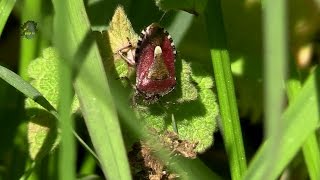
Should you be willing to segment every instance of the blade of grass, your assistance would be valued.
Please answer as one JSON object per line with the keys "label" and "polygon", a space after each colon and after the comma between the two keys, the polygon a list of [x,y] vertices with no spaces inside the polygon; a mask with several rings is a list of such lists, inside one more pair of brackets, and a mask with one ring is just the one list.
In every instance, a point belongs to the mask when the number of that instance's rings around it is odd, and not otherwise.
{"label": "blade of grass", "polygon": [[[61,144],[59,156],[59,179],[66,180],[70,180],[75,179],[76,167],[75,153],[76,153],[74,138],[72,135],[73,124],[73,120],[71,117],[71,105],[73,100],[72,85],[72,68],[66,65],[65,61],[60,61],[59,64],[60,75],[59,78],[59,105],[58,110],[59,108],[61,135]],[[69,26],[64,26],[65,29]]]}
{"label": "blade of grass", "polygon": [[1,78],[9,84],[21,92],[26,96],[34,100],[35,101],[50,112],[55,111],[53,106],[45,99],[41,93],[26,81],[21,78],[21,77],[10,70],[0,65],[0,78]]}
{"label": "blade of grass", "polygon": [[[30,84],[26,81],[21,78],[21,77],[10,70],[0,65],[0,78],[2,79],[22,93],[27,97],[32,99],[40,105],[51,113],[55,118],[59,120],[59,116],[56,110],[55,109],[45,97],[36,89]],[[80,143],[81,144],[98,160],[97,156],[93,150],[87,145],[75,131],[73,131],[73,133]]]}
{"label": "blade of grass", "polygon": [[309,175],[311,180],[316,180],[320,179],[320,156],[319,152],[320,152],[316,134],[314,131],[307,139],[303,145],[302,148],[305,161],[308,169]]}
{"label": "blade of grass", "polygon": [[11,12],[15,4],[16,0],[1,0],[0,3],[0,18],[1,16],[0,21],[0,37],[1,37],[3,30],[9,16],[9,15]]}
{"label": "blade of grass", "polygon": [[[285,168],[287,164],[291,161],[294,156],[299,150],[305,141],[316,129],[319,125],[319,112],[320,108],[319,103],[319,97],[317,93],[319,90],[319,86],[318,88],[320,73],[318,68],[308,79],[297,96],[285,111],[282,116],[283,125],[281,136],[277,137],[280,143],[277,148],[278,154],[281,155],[275,162],[273,158],[269,160],[269,149],[266,148],[270,146],[270,142],[268,138],[261,147],[250,164],[247,173],[246,171],[245,179],[263,179],[268,176],[268,179],[276,179]],[[272,160],[274,166],[273,171],[269,171],[266,177],[265,172],[269,168],[266,162]]]}
{"label": "blade of grass", "polygon": [[[82,112],[92,141],[98,155],[102,170],[107,179],[131,179],[131,176],[123,140],[117,115],[113,102],[103,67],[101,58],[95,42],[91,45],[86,47],[86,36],[88,32],[91,32],[89,21],[82,1],[72,0],[68,1],[54,1],[54,8],[57,13],[55,19],[55,27],[60,31],[55,31],[58,48],[63,52],[67,52],[69,57],[78,57],[77,61],[82,63],[75,81],[74,86],[80,102]],[[70,23],[70,28],[68,29],[60,28],[65,25]],[[77,52],[82,55],[76,55]],[[88,82],[88,76],[91,77]],[[82,45],[85,49],[81,49]],[[87,52],[87,54],[82,51]]]}
{"label": "blade of grass", "polygon": [[[58,168],[59,172],[59,179],[68,180],[76,179],[75,178],[76,169],[75,164],[76,163],[75,156],[76,150],[74,140],[72,133],[73,120],[70,115],[73,94],[72,93],[72,82],[73,68],[68,64],[73,64],[77,59],[72,58],[72,53],[70,43],[65,43],[65,39],[72,39],[67,35],[61,34],[61,32],[67,32],[72,28],[71,24],[60,18],[62,17],[68,17],[68,9],[55,9],[60,14],[55,17],[54,29],[54,33],[57,34],[54,39],[54,44],[57,48],[60,53],[63,60],[59,60],[59,72],[60,70],[59,79],[59,113],[61,121],[60,120],[61,136],[61,146],[59,156]],[[73,3],[78,4],[82,2],[75,2]],[[67,4],[61,3],[59,5],[65,5]]]}
{"label": "blade of grass", "polygon": [[234,88],[229,57],[227,49],[226,37],[224,27],[223,19],[220,4],[220,0],[210,0],[208,2],[206,14],[207,27],[208,37],[209,35],[210,50],[214,72],[215,79],[217,88],[219,102],[222,122],[222,132],[225,146],[229,160],[230,168],[231,175],[233,180],[240,179],[246,170],[246,160],[243,143],[241,131]]}
{"label": "blade of grass", "polygon": [[277,1],[277,4],[270,0],[266,0],[264,3],[263,19],[264,25],[264,79],[265,77],[264,86],[264,91],[265,97],[264,102],[265,114],[265,138],[268,138],[269,142],[269,146],[266,147],[268,152],[267,157],[268,161],[264,162],[268,168],[265,169],[263,177],[268,177],[269,173],[275,168],[274,163],[280,156],[278,149],[280,142],[278,137],[281,136],[283,126],[280,120],[284,105],[284,84],[287,56],[286,51],[287,53],[286,25],[286,21],[285,16],[286,12],[285,5],[285,1]]}
{"label": "blade of grass", "polygon": [[[320,154],[319,145],[317,141],[317,139],[316,132],[313,132],[307,139],[305,143],[303,144],[302,149],[303,154],[311,180],[315,180],[320,179]],[[299,74],[295,73],[292,78],[288,81],[287,86],[287,92],[290,104],[293,101],[299,93],[301,89],[301,82],[296,79],[298,75]]]}

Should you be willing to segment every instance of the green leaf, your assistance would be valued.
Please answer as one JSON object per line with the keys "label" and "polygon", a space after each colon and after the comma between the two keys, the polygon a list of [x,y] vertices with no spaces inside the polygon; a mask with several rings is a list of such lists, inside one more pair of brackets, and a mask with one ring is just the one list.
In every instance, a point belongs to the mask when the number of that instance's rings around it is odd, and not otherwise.
{"label": "green leaf", "polygon": [[[136,108],[137,114],[145,120],[149,128],[153,128],[160,132],[173,131],[175,127],[172,127],[172,114],[173,116],[178,130],[179,138],[191,142],[198,142],[198,146],[195,150],[198,152],[203,152],[213,144],[213,134],[216,129],[216,119],[219,112],[217,103],[216,102],[216,97],[213,91],[213,81],[208,72],[205,73],[204,68],[202,64],[193,64],[193,70],[190,65],[183,60],[177,59],[176,68],[181,70],[177,77],[178,84],[174,91],[160,99],[159,103],[152,105],[138,105]],[[201,75],[191,72],[198,72],[202,71]]]}
{"label": "green leaf", "polygon": [[160,9],[166,11],[174,9],[175,10],[183,10],[196,15],[202,14],[206,6],[208,0],[156,0],[156,5],[159,6]]}
{"label": "green leaf", "polygon": [[[109,25],[108,31],[102,31],[102,42],[100,42],[101,46],[105,46],[105,42],[110,42],[110,49],[107,49],[105,54],[109,54],[109,57],[107,55],[104,59],[104,61],[106,72],[112,76],[123,77],[132,77],[133,73],[133,68],[128,68],[128,63],[119,55],[118,50],[122,49],[123,56],[131,60],[134,60],[134,55],[135,47],[137,43],[138,39],[138,35],[134,31],[132,27],[131,23],[127,17],[124,10],[122,6],[119,5],[116,9],[112,18]],[[129,43],[131,43],[132,47],[128,47]],[[126,82],[122,81],[125,86]]]}
{"label": "green leaf", "polygon": [[[58,85],[59,79],[58,81],[59,74],[58,65],[59,61],[63,61],[59,56],[55,48],[51,47],[43,50],[42,57],[40,57],[31,62],[28,68],[28,75],[31,80],[30,84],[34,86],[52,105],[56,109],[57,109],[59,94],[58,89]],[[32,107],[32,108],[36,107],[40,108],[40,106],[33,101],[27,100],[26,105],[27,108]],[[73,113],[78,109],[79,105],[77,98],[76,97],[73,106]]]}
{"label": "green leaf", "polygon": [[[47,151],[54,149],[57,144],[58,140],[57,135],[57,122],[55,118],[51,114],[38,104],[31,99],[26,99],[25,107],[26,107],[27,116],[29,121],[28,126],[28,132],[29,150],[31,158],[34,159],[37,157],[39,152],[42,151],[44,146],[46,147],[45,155]],[[38,89],[43,96],[47,99],[54,108],[57,109],[58,100],[59,96],[58,87],[58,70],[59,56],[54,48],[48,48],[43,51],[43,56],[32,61],[29,66],[28,71],[29,76],[31,79],[31,85]],[[73,112],[75,112],[79,106],[79,102],[75,98],[73,105]],[[51,144],[50,148],[46,145],[43,144]]]}
{"label": "green leaf", "polygon": [[127,17],[124,10],[122,6],[119,5],[116,9],[113,16],[111,21],[107,32],[109,37],[110,44],[112,51],[113,52],[117,52],[119,49],[124,47],[128,45],[128,39],[130,40],[132,44],[136,44],[138,40],[138,36],[134,31],[132,27],[131,23]]}
{"label": "green leaf", "polygon": [[[57,123],[55,117],[50,114],[49,112],[38,109],[28,109],[27,112],[30,117],[29,117],[28,121],[30,121],[28,124],[28,132],[29,154],[32,160],[39,160],[46,155],[46,154],[55,149],[59,142],[57,127]],[[34,116],[31,115],[34,114]]]}

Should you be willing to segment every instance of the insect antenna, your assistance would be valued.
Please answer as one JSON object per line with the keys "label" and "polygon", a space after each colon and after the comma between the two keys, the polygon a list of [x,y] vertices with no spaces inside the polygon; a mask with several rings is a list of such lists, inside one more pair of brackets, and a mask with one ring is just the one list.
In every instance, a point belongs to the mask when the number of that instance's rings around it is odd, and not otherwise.
{"label": "insect antenna", "polygon": [[167,12],[166,10],[161,17],[158,22],[160,23],[166,14]]}

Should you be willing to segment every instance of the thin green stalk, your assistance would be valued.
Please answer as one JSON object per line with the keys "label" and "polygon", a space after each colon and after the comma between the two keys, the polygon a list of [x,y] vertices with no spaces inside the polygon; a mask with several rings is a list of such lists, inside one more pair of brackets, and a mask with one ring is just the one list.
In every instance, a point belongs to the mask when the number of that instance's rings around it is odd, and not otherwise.
{"label": "thin green stalk", "polygon": [[220,0],[209,0],[208,2],[206,14],[207,27],[208,37],[209,35],[210,50],[214,72],[220,107],[221,116],[222,122],[222,130],[224,141],[225,146],[229,160],[231,175],[233,180],[240,179],[246,170],[246,160],[240,125],[238,112],[231,69],[229,55],[227,48],[226,37],[224,26],[222,12],[221,14]]}
{"label": "thin green stalk", "polygon": [[59,156],[59,179],[64,180],[72,180],[76,178],[75,174],[76,170],[75,165],[76,164],[75,157],[75,143],[73,133],[73,120],[71,117],[71,105],[73,100],[72,85],[72,69],[68,66],[67,66],[65,61],[60,61],[59,64],[60,75],[59,78],[59,90],[60,94],[59,105],[58,109],[59,109],[61,133],[61,144]]}
{"label": "thin green stalk", "polygon": [[2,32],[9,16],[15,4],[16,0],[1,0],[0,3],[0,38],[2,33]]}
{"label": "thin green stalk", "polygon": [[[20,51],[19,70],[19,74],[24,80],[28,79],[27,68],[30,62],[37,57],[37,53],[39,49],[38,41],[39,37],[37,33],[34,38],[31,39],[27,39],[22,36],[21,35],[20,45]],[[41,18],[41,4],[42,0],[28,0],[23,2],[22,15],[22,23],[23,23],[29,20],[39,23],[39,22]]]}
{"label": "thin green stalk", "polygon": [[264,75],[265,79],[264,83],[265,105],[265,138],[269,138],[269,145],[267,148],[269,160],[265,162],[268,167],[264,173],[264,177],[268,177],[269,172],[274,170],[274,162],[278,159],[280,155],[277,147],[279,146],[280,142],[278,137],[281,136],[283,126],[282,125],[281,116],[284,105],[284,81],[287,56],[287,51],[286,24],[285,13],[286,15],[285,1],[278,1],[266,0],[264,3],[263,17],[264,27],[264,47],[265,45],[264,54]]}

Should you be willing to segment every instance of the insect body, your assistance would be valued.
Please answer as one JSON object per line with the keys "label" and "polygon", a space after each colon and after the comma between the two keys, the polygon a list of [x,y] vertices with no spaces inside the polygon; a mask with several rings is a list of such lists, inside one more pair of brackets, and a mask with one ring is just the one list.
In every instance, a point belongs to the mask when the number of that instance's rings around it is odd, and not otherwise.
{"label": "insect body", "polygon": [[28,39],[32,39],[35,36],[37,31],[38,31],[37,27],[37,23],[33,21],[26,21],[21,27],[21,36],[22,36]]}
{"label": "insect body", "polygon": [[140,35],[135,53],[136,75],[136,88],[139,93],[143,95],[145,99],[156,99],[167,94],[173,90],[176,84],[175,67],[176,50],[172,39],[168,32],[157,24],[153,23],[143,30]]}

